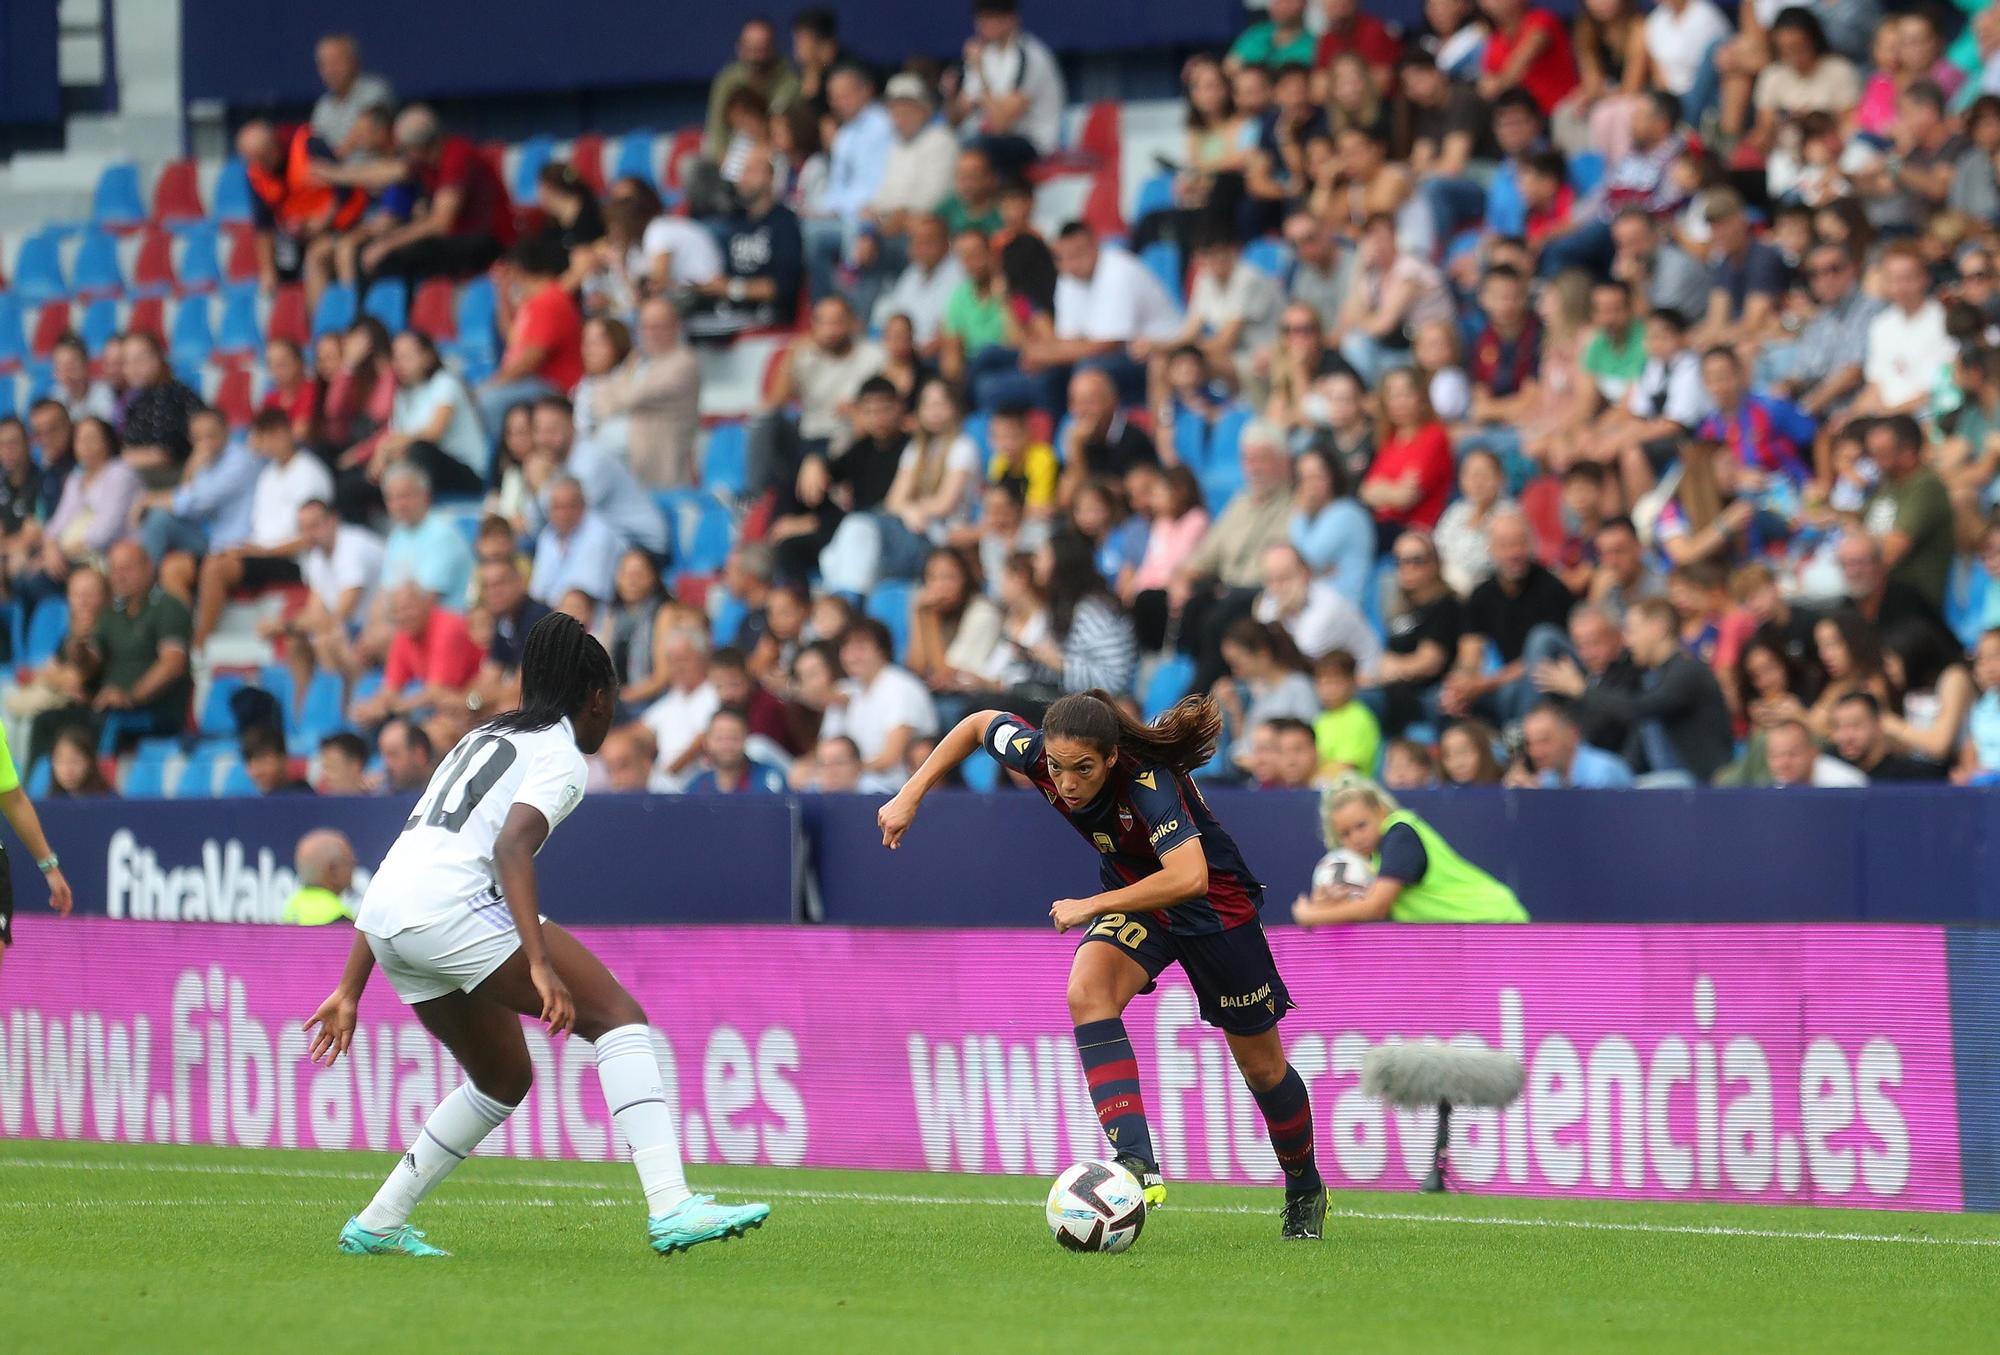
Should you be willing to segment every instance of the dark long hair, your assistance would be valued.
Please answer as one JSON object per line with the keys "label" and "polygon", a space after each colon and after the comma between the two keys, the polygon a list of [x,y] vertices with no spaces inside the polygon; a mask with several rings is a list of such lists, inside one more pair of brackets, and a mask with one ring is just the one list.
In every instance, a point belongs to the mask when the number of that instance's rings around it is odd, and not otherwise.
{"label": "dark long hair", "polygon": [[1222,715],[1211,698],[1205,695],[1188,696],[1148,725],[1124,712],[1112,694],[1100,688],[1064,696],[1048,706],[1041,728],[1045,737],[1085,741],[1107,755],[1114,749],[1138,764],[1161,764],[1178,774],[1189,773],[1205,764],[1214,756],[1222,727]]}
{"label": "dark long hair", "polygon": [[535,732],[579,715],[595,693],[612,690],[616,686],[612,663],[603,646],[572,617],[554,611],[537,622],[529,632],[521,662],[521,707],[493,718],[486,728],[515,732]]}
{"label": "dark long hair", "polygon": [[1089,540],[1073,529],[1064,529],[1050,541],[1051,569],[1045,588],[1049,603],[1051,628],[1058,637],[1067,638],[1079,606],[1091,598],[1113,599],[1097,567],[1094,548]]}

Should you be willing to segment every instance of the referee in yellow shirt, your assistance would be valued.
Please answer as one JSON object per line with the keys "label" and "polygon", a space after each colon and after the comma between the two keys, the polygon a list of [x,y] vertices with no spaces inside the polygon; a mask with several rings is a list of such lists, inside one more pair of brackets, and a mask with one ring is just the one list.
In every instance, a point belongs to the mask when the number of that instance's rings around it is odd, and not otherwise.
{"label": "referee in yellow shirt", "polygon": [[[60,870],[58,857],[48,844],[37,813],[23,787],[8,746],[4,725],[0,725],[0,812],[29,852],[44,875],[50,891],[50,905],[59,915],[68,916],[73,904],[71,888]],[[4,964],[5,953],[12,940],[13,891],[9,866],[4,846],[0,846],[0,965]]]}

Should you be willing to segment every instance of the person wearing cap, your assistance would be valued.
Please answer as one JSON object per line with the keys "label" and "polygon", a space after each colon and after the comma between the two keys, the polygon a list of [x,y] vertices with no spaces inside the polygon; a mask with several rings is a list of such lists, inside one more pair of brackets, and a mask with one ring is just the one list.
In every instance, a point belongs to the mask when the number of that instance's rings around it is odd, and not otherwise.
{"label": "person wearing cap", "polygon": [[872,315],[875,298],[909,264],[908,239],[913,219],[935,213],[950,194],[959,146],[951,131],[935,118],[933,92],[924,78],[907,70],[888,79],[883,97],[893,132],[878,186],[862,213],[850,260],[858,274],[852,291],[860,315]]}
{"label": "person wearing cap", "polygon": [[1778,337],[1779,306],[1786,288],[1788,270],[1775,247],[1753,238],[1743,198],[1735,189],[1723,187],[1712,190],[1704,197],[1703,214],[1712,231],[1708,249],[1711,288],[1707,313],[1692,338],[1697,348],[1758,342]]}
{"label": "person wearing cap", "polygon": [[354,852],[347,838],[335,829],[317,829],[301,838],[295,850],[295,869],[300,887],[286,902],[280,920],[285,925],[321,926],[354,919],[353,907],[344,896],[352,884],[355,865]]}

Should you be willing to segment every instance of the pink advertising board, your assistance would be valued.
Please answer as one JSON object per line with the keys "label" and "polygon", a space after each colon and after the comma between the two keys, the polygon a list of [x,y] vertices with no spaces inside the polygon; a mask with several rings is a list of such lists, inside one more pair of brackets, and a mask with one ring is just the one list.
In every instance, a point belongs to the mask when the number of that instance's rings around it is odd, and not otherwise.
{"label": "pink advertising board", "polygon": [[[1455,1115],[1454,1165],[1462,1189],[1501,1193],[1956,1209],[1963,1205],[1944,931],[1911,927],[1539,927],[1367,928],[1273,934],[1274,949],[1299,1007],[1282,1026],[1292,1060],[1312,1088],[1323,1172],[1338,1186],[1408,1189],[1427,1169],[1433,1118],[1383,1107],[1358,1090],[1360,1057],[1373,1042],[1430,1035],[1510,1050],[1527,1064],[1527,1091],[1513,1110]],[[699,1162],[1048,1174],[1104,1148],[1074,1055],[1063,995],[1071,939],[1034,932],[741,928],[579,928],[643,1003],[657,1032],[689,1159]],[[401,1148],[459,1071],[377,976],[351,1057],[330,1071],[307,1064],[299,1023],[330,990],[348,943],[340,932],[23,916],[0,978],[0,1135],[344,1150]],[[1279,1174],[1255,1107],[1176,970],[1128,1011],[1156,1142],[1177,1179],[1274,1185]],[[530,1029],[538,1083],[527,1104],[481,1151],[525,1157],[607,1158],[619,1152],[582,1040],[547,1041]]]}

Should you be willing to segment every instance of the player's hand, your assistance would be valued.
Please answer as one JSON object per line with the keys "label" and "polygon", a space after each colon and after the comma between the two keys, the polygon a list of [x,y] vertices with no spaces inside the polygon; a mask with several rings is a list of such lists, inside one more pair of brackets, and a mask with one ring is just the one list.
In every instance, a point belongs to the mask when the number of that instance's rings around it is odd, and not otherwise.
{"label": "player's hand", "polygon": [[73,905],[73,895],[71,887],[60,869],[56,868],[48,871],[45,877],[50,893],[49,903],[51,908],[60,916],[67,917],[71,912]]}
{"label": "player's hand", "polygon": [[342,989],[336,989],[310,1018],[303,1023],[303,1028],[311,1037],[309,1048],[309,1061],[332,1066],[350,1045],[357,1022],[358,998]]}
{"label": "player's hand", "polygon": [[532,962],[530,969],[531,980],[543,1004],[540,1018],[548,1035],[553,1036],[570,1030],[573,1026],[575,1015],[573,1000],[564,982],[547,960]]}
{"label": "player's hand", "polygon": [[1295,899],[1291,911],[1294,922],[1302,927],[1312,925],[1308,922],[1306,914],[1311,902],[1307,894],[1301,893]]}
{"label": "player's hand", "polygon": [[913,822],[918,804],[899,793],[878,810],[878,824],[883,834],[883,845],[890,850],[895,850]]}
{"label": "player's hand", "polygon": [[1050,916],[1057,930],[1063,932],[1091,921],[1096,915],[1093,905],[1088,900],[1062,899],[1054,902],[1050,910]]}

